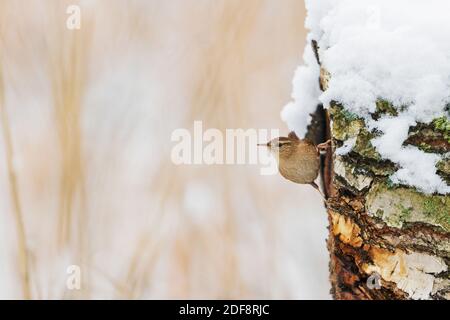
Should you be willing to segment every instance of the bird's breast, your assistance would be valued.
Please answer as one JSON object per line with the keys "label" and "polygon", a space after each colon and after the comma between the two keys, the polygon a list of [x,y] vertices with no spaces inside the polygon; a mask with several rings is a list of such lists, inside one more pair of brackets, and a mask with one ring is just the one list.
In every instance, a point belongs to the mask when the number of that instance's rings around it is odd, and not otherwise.
{"label": "bird's breast", "polygon": [[280,158],[279,168],[280,174],[287,179],[300,184],[307,184],[313,182],[317,177],[319,172],[320,164],[320,159],[315,147],[316,146],[306,146],[308,147],[298,149],[297,152],[287,159],[281,160]]}

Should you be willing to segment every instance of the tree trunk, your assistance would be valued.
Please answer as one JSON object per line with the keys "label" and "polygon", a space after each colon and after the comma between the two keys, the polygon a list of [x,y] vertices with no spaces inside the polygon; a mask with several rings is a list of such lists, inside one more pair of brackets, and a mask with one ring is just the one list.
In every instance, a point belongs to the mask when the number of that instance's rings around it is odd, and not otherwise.
{"label": "tree trunk", "polygon": [[[371,144],[372,133],[368,131],[363,120],[349,113],[342,104],[332,103],[326,113],[326,121],[328,125],[327,136],[332,139],[333,146],[323,163],[322,178],[325,191],[328,196],[327,205],[329,224],[328,248],[330,253],[330,278],[332,286],[332,294],[335,299],[450,299],[450,274],[447,269],[450,259],[450,196],[422,194],[415,189],[404,186],[393,185],[389,178],[396,168],[395,164],[382,158]],[[408,139],[403,143],[416,146],[427,152],[446,153],[450,151],[448,118],[429,124],[421,124],[410,128]],[[438,172],[448,185],[450,182],[450,159],[439,163]],[[355,143],[351,151],[343,156],[335,153],[336,148],[342,146],[345,140],[354,138]],[[380,100],[377,104],[377,115],[390,114],[395,116],[395,110],[386,102]],[[320,82],[322,90],[326,90],[329,76],[326,70],[321,68]],[[318,61],[317,46],[313,43]]]}

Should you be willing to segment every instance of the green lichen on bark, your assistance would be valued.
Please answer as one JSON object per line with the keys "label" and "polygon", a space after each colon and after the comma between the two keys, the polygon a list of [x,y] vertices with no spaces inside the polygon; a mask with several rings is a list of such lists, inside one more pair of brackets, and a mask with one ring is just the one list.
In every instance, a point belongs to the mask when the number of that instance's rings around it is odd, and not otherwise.
{"label": "green lichen on bark", "polygon": [[378,119],[383,115],[397,116],[398,115],[398,111],[397,110],[393,105],[393,104],[388,101],[383,99],[380,99],[376,101],[376,110],[374,114],[373,113],[372,118],[377,119]]}
{"label": "green lichen on bark", "polygon": [[[331,255],[331,278],[334,296],[339,299],[369,298],[374,299],[421,299],[425,298],[444,299],[450,297],[448,264],[450,260],[450,196],[422,194],[415,188],[396,184],[389,178],[401,167],[387,159],[383,159],[371,142],[382,133],[368,128],[366,120],[356,114],[350,112],[341,104],[332,101],[329,110],[331,122],[330,133],[336,151],[331,158],[334,173],[329,187],[332,193],[327,203],[331,230],[328,244]],[[447,122],[440,120],[426,124],[421,123],[411,126],[403,146],[411,145],[427,152],[439,154],[445,158],[436,165],[436,171],[449,185],[450,181],[450,159],[444,155],[450,155],[450,142],[447,138]],[[376,104],[375,111],[369,116],[376,121],[384,117],[395,118],[408,107],[395,105],[381,98]],[[374,271],[378,272],[386,282],[382,285],[382,290],[372,290],[364,286],[366,277]],[[434,271],[428,267],[439,265]]]}
{"label": "green lichen on bark", "polygon": [[[357,155],[359,159],[362,159],[358,165],[375,175],[389,176],[395,172],[398,168],[395,164],[385,159],[383,159],[371,142],[380,133],[368,130],[363,119],[345,109],[340,103],[332,102],[330,108],[330,114],[333,121],[331,129],[337,147],[342,146],[347,139],[356,139],[350,152]],[[403,145],[413,145],[425,152],[431,153],[446,154],[450,151],[450,122],[447,117],[441,117],[428,124],[420,123],[415,126],[411,127],[407,139]],[[376,103],[376,109],[371,117],[378,120],[381,116],[390,116],[395,117],[402,108],[397,108],[387,101],[380,98]],[[444,159],[436,167],[438,173],[448,185],[450,183],[450,171],[448,161]],[[369,166],[366,164],[370,162]]]}
{"label": "green lichen on bark", "polygon": [[398,228],[402,228],[405,223],[409,223],[420,222],[439,227],[448,232],[450,231],[450,197],[435,195],[426,195],[419,192],[412,188],[400,187],[391,188],[384,182],[373,184],[367,195],[366,208],[368,213],[381,219],[389,226]]}
{"label": "green lichen on bark", "polygon": [[433,126],[434,124],[435,129],[443,134],[445,139],[450,143],[450,121],[447,117],[443,116],[433,121]]}
{"label": "green lichen on bark", "polygon": [[345,162],[350,166],[354,167],[357,173],[363,174],[369,176],[388,177],[396,171],[396,167],[393,163],[388,160],[376,160],[364,157],[359,154],[355,152],[351,152],[348,154],[340,157],[339,161]]}
{"label": "green lichen on bark", "polygon": [[333,119],[332,132],[334,139],[341,141],[344,141],[352,138],[356,138],[356,142],[352,150],[364,157],[377,160],[381,159],[380,155],[373,146],[370,141],[376,136],[367,130],[364,120],[360,118],[356,115],[347,111],[341,106],[337,104],[333,104],[330,109],[330,113]]}
{"label": "green lichen on bark", "polygon": [[423,206],[424,214],[431,219],[435,221],[440,225],[443,226],[446,231],[450,231],[450,198],[445,196],[435,196],[433,197],[428,197],[424,199]]}
{"label": "green lichen on bark", "polygon": [[360,130],[360,131],[357,138],[356,143],[353,149],[356,153],[360,154],[361,156],[376,160],[381,160],[381,156],[380,155],[373,146],[371,142],[371,141],[375,136],[375,135],[371,133],[364,128]]}
{"label": "green lichen on bark", "polygon": [[450,131],[446,131],[445,129],[448,125],[448,123],[444,121],[445,117],[434,120],[432,123],[424,124],[426,123],[420,123],[415,126],[410,128],[407,139],[404,144],[407,145],[413,145],[417,147],[421,150],[428,153],[433,153],[444,154],[450,151]]}
{"label": "green lichen on bark", "polygon": [[441,176],[446,183],[450,185],[450,161],[449,157],[438,162],[436,166],[438,171],[437,170],[437,174]]}
{"label": "green lichen on bark", "polygon": [[359,168],[348,162],[344,160],[346,159],[340,156],[336,156],[334,163],[334,168],[335,174],[341,177],[345,182],[347,186],[359,192],[364,190],[370,186],[373,180],[373,178],[363,169]]}
{"label": "green lichen on bark", "polygon": [[450,159],[444,159],[440,161],[439,161],[437,165],[437,169],[442,172],[450,175]]}
{"label": "green lichen on bark", "polygon": [[347,111],[345,111],[343,107],[337,104],[332,104],[330,108],[330,113],[333,119],[332,130],[333,137],[338,140],[344,141],[351,138],[357,137],[361,129],[364,128],[364,120],[360,119],[355,115]]}

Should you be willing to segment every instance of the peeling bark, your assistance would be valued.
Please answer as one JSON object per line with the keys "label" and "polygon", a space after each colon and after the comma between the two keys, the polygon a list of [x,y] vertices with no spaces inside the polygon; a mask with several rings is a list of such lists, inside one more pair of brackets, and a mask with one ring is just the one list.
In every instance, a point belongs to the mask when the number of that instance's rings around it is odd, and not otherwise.
{"label": "peeling bark", "polygon": [[[450,299],[450,273],[448,268],[450,261],[450,195],[427,195],[407,186],[393,185],[388,176],[397,170],[396,164],[382,158],[369,141],[377,135],[367,130],[363,119],[346,111],[345,106],[333,102],[327,112],[327,127],[325,139],[331,138],[333,146],[324,159],[322,177],[327,196],[327,206],[329,225],[329,238],[327,243],[330,254],[330,277],[332,288],[331,293],[335,299]],[[432,123],[410,128],[409,138],[403,143],[416,146],[427,152],[445,154],[450,151],[449,134],[441,123],[439,127]],[[448,184],[450,175],[450,160],[444,160],[437,164],[437,172]],[[380,99],[374,119],[383,114],[396,115],[395,108]],[[320,78],[320,88],[326,90],[331,75],[321,67]],[[336,154],[336,150],[350,140],[355,143],[347,154]],[[318,60],[320,61],[317,46],[313,46]]]}

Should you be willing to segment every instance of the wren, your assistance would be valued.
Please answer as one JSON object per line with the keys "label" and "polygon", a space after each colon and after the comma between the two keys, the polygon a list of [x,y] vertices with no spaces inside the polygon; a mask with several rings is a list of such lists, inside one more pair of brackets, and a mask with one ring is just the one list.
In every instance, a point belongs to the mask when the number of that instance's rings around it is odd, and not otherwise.
{"label": "wren", "polygon": [[320,168],[320,152],[325,151],[329,148],[331,141],[329,140],[316,146],[314,143],[307,139],[299,139],[295,133],[291,132],[287,137],[279,137],[272,140],[265,144],[259,144],[259,146],[266,146],[275,157],[278,163],[278,169],[281,175],[288,180],[300,184],[309,184],[319,191],[324,198],[325,198],[319,187],[314,181],[318,176]]}

